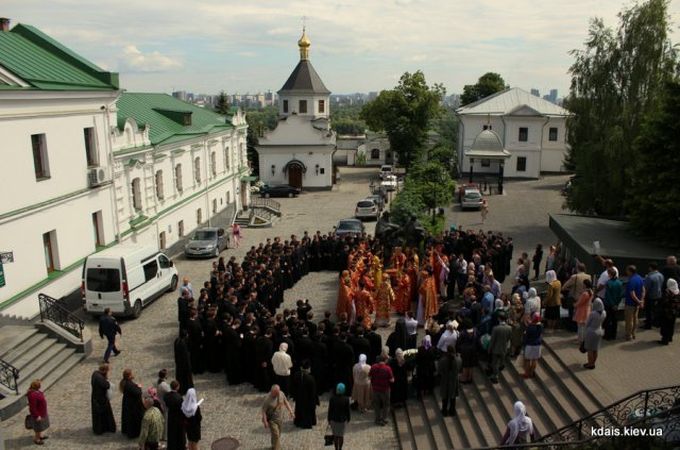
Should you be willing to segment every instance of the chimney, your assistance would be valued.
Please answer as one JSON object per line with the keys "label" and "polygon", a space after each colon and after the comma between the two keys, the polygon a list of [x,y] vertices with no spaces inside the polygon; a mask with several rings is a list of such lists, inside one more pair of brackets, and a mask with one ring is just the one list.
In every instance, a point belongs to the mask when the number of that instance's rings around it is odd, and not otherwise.
{"label": "chimney", "polygon": [[9,32],[10,20],[11,19],[7,18],[0,17],[0,32]]}

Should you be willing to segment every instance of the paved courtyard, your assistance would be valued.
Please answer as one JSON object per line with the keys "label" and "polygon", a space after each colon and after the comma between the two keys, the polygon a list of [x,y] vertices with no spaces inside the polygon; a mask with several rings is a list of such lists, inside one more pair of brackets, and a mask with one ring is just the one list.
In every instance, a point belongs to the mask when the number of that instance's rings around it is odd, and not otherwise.
{"label": "paved courtyard", "polygon": [[[244,240],[240,248],[227,250],[223,255],[241,257],[249,247],[269,237],[299,235],[305,230],[328,232],[340,219],[352,216],[356,202],[369,193],[368,182],[377,169],[351,169],[343,169],[340,184],[331,192],[306,193],[295,199],[281,199],[283,217],[273,228],[244,229]],[[89,377],[99,362],[106,345],[97,337],[94,342],[94,353],[48,391],[47,396],[52,426],[44,448],[63,449],[133,449],[137,445],[123,438],[120,434],[95,437],[91,433]],[[536,181],[508,182],[506,195],[489,197],[490,213],[484,229],[502,231],[514,237],[516,254],[522,250],[530,251],[538,241],[547,245],[555,239],[547,227],[547,213],[559,211],[563,200],[557,192],[567,177],[549,177]],[[197,377],[196,385],[199,396],[206,398],[203,406],[203,438],[200,448],[209,448],[213,441],[225,435],[238,438],[243,449],[268,449],[269,435],[260,423],[259,408],[263,396],[247,385],[232,387],[227,385],[222,375],[205,374]],[[167,294],[146,308],[139,319],[122,321],[121,356],[112,359],[112,382],[117,383],[124,368],[129,367],[136,373],[136,380],[147,387],[153,383],[158,369],[166,367],[173,371],[172,342],[176,335],[176,294]],[[330,272],[309,274],[292,289],[286,292],[284,306],[292,306],[297,298],[309,298],[316,312],[333,308],[337,292],[336,275]],[[345,447],[353,449],[395,448],[397,444],[393,427],[373,427],[372,416],[355,414],[348,429]],[[313,430],[297,430],[288,421],[284,427],[283,448],[313,449],[322,448],[328,397],[324,396],[317,411],[319,425]],[[23,428],[23,414],[19,414],[2,424],[7,449],[34,448],[30,436]],[[180,275],[190,277],[196,287],[209,276],[210,260],[188,261],[179,256],[176,261]],[[447,209],[448,223],[454,222],[465,227],[481,228],[479,212],[459,212],[456,207]],[[112,402],[114,412],[120,424],[121,395],[116,395]],[[96,322],[90,319],[87,324],[96,337]],[[369,234],[374,231],[374,221],[366,224]]]}

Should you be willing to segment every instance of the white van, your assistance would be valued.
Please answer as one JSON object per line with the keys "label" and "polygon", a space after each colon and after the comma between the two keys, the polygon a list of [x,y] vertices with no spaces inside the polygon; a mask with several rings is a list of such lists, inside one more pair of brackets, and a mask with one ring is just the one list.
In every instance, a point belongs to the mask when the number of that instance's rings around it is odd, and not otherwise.
{"label": "white van", "polygon": [[394,174],[394,170],[392,165],[382,165],[380,168],[379,172],[379,176],[381,180],[384,180],[386,177]]}
{"label": "white van", "polygon": [[167,291],[174,291],[178,283],[178,273],[172,261],[164,254],[152,247],[125,245],[118,245],[87,257],[83,266],[81,290],[85,311],[95,315],[103,314],[105,308],[110,308],[114,315],[139,317],[143,307]]}

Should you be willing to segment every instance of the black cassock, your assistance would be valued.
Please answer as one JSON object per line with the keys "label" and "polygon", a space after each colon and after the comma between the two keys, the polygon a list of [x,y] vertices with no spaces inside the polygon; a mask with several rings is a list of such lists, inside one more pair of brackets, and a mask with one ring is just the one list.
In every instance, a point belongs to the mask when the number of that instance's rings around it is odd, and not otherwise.
{"label": "black cassock", "polygon": [[195,318],[188,321],[188,343],[191,362],[191,367],[194,374],[202,374],[204,371],[203,346],[203,330],[200,321]]}
{"label": "black cassock", "polygon": [[108,392],[110,384],[103,374],[96,370],[91,377],[92,394],[91,395],[92,421],[92,425],[94,434],[99,435],[108,432],[116,433],[116,423],[108,396]]}
{"label": "black cassock", "polygon": [[230,326],[226,326],[223,335],[223,343],[225,360],[224,362],[227,381],[231,385],[239,384],[243,381],[244,377],[241,366],[242,362],[241,357],[241,339],[237,330],[236,330]]}
{"label": "black cassock", "polygon": [[129,380],[125,380],[123,386],[122,414],[121,427],[121,432],[131,439],[136,438],[140,435],[142,418],[145,410],[142,401],[142,389],[133,381]]}
{"label": "black cassock", "polygon": [[292,383],[291,390],[295,403],[295,416],[294,423],[296,427],[303,428],[311,428],[317,423],[316,416],[316,407],[320,404],[314,376],[301,370],[292,376]]}
{"label": "black cassock", "polygon": [[[271,381],[271,360],[273,353],[273,344],[272,340],[264,336],[260,336],[255,341],[254,347],[256,364],[255,368],[254,385],[261,392],[266,392],[270,390],[272,384]],[[262,367],[264,363],[266,366]]]}
{"label": "black cassock", "polygon": [[209,372],[216,373],[220,372],[222,369],[223,360],[220,356],[220,339],[217,335],[218,329],[217,325],[214,319],[206,319],[205,326],[204,349],[203,351],[207,368]]}
{"label": "black cassock", "polygon": [[188,389],[193,387],[193,381],[190,358],[187,344],[185,338],[177,337],[174,343],[175,375],[180,385],[179,389],[180,393],[185,394]]}
{"label": "black cassock", "polygon": [[181,409],[183,398],[178,392],[172,391],[164,395],[164,401],[166,405],[168,417],[167,418],[167,450],[185,450],[186,445],[185,428],[184,430],[185,417]]}

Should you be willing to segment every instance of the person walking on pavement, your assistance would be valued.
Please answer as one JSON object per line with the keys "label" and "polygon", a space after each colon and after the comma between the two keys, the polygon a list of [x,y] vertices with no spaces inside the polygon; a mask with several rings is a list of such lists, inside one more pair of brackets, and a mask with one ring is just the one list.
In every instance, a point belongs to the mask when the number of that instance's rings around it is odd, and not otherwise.
{"label": "person walking on pavement", "polygon": [[116,347],[116,335],[119,334],[122,336],[122,332],[120,327],[116,320],[113,316],[110,308],[105,308],[104,315],[101,316],[99,324],[99,334],[102,339],[107,338],[107,347],[104,354],[103,361],[104,363],[108,363],[112,351],[116,357],[122,352]]}

